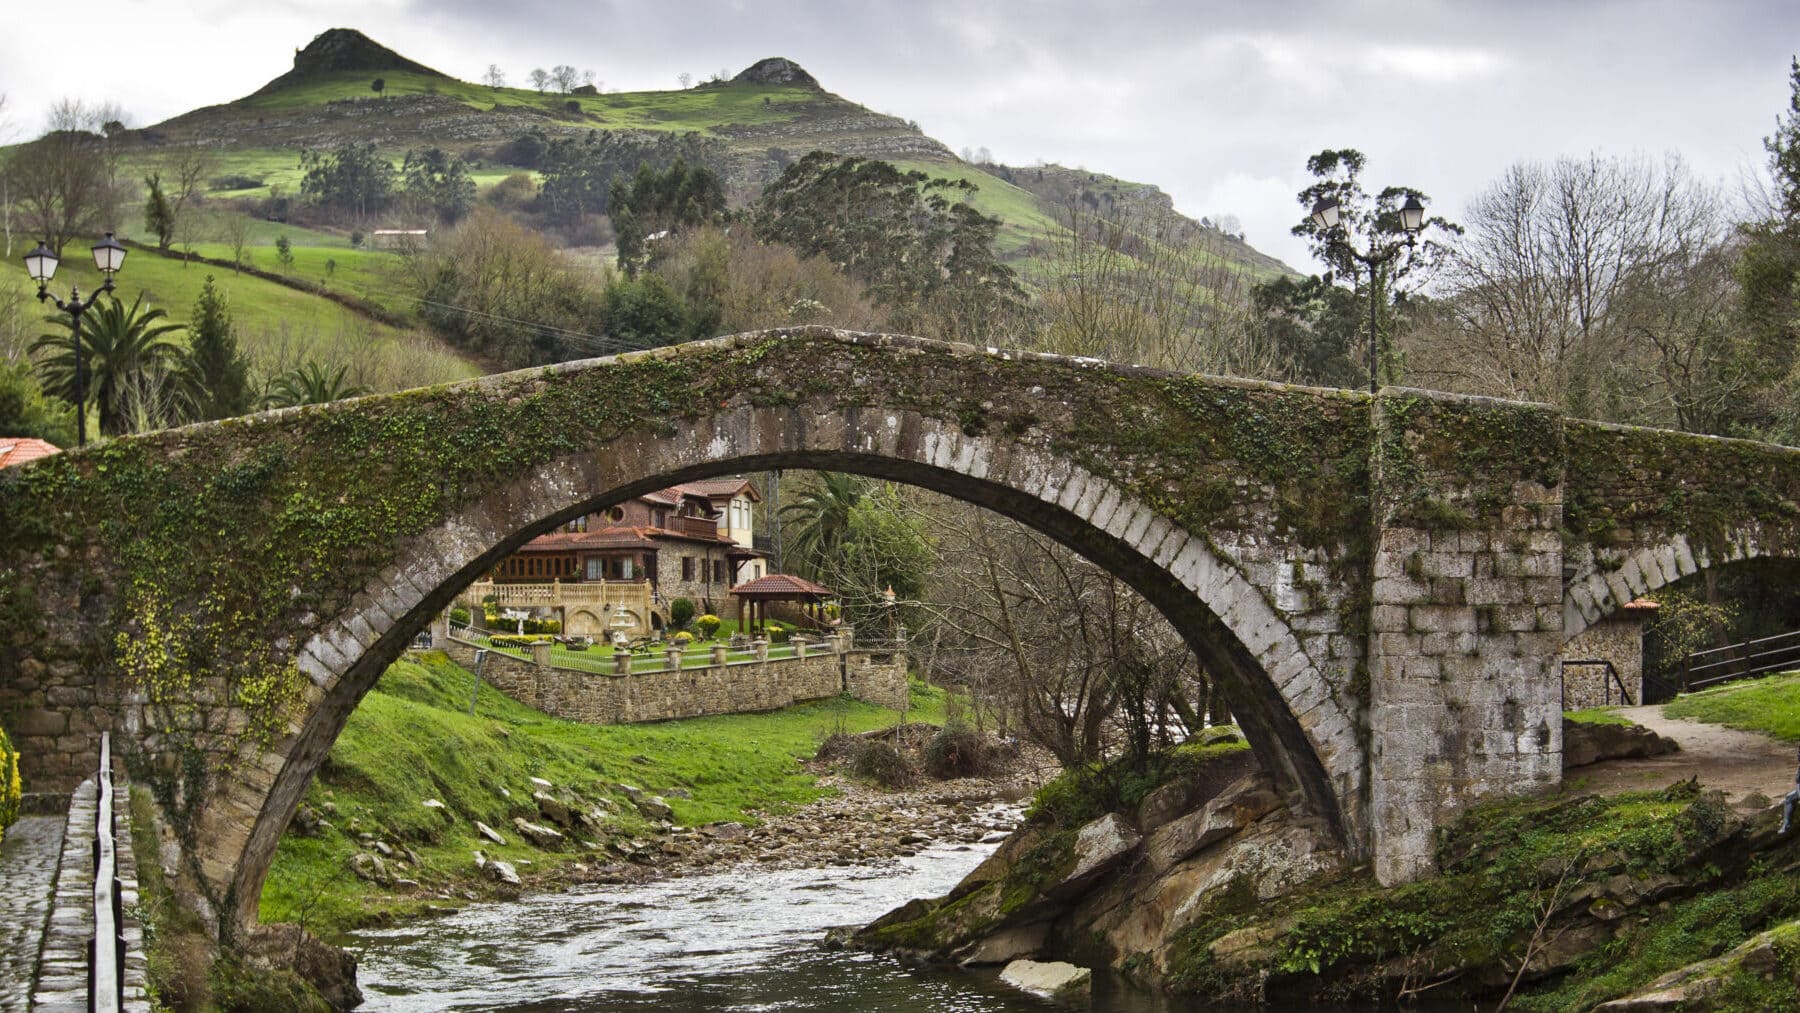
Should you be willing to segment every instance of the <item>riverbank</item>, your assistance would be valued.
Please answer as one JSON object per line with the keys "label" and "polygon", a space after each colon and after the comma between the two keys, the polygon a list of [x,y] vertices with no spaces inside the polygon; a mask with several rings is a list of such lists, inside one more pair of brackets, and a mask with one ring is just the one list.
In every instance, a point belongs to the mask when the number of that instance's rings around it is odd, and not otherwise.
{"label": "riverbank", "polygon": [[262,922],[292,922],[335,942],[351,930],[446,914],[466,904],[578,884],[639,882],[744,864],[785,869],[877,862],[904,857],[935,841],[969,844],[1011,829],[981,813],[991,799],[1026,797],[1047,772],[1048,759],[1031,754],[1011,758],[994,776],[918,782],[897,790],[877,789],[811,760],[819,745],[831,735],[860,735],[906,722],[944,722],[946,693],[915,682],[907,714],[840,697],[772,712],[600,728],[551,718],[483,686],[469,714],[473,676],[441,654],[423,651],[394,665],[354,713],[281,843],[262,898]]}

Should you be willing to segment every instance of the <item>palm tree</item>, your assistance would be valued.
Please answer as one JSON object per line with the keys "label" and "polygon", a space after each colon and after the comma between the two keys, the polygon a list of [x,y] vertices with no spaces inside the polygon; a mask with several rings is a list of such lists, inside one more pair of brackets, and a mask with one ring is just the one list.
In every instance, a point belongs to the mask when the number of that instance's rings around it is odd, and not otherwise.
{"label": "palm tree", "polygon": [[366,387],[345,383],[348,365],[341,365],[333,372],[314,360],[272,378],[263,400],[267,407],[283,407],[325,403],[369,393]]}
{"label": "palm tree", "polygon": [[[132,403],[142,404],[145,392],[162,386],[178,373],[186,348],[171,336],[184,331],[184,325],[167,321],[163,309],[144,309],[142,292],[128,308],[117,299],[99,302],[81,317],[81,345],[87,373],[86,393],[97,407],[100,433],[115,436],[131,431],[133,419]],[[65,311],[45,318],[62,326],[61,333],[45,333],[31,345],[32,354],[47,353],[39,360],[47,391],[74,402],[76,354],[69,337],[71,318]],[[181,421],[181,399],[173,397],[151,398],[166,408],[136,422],[153,427]]]}
{"label": "palm tree", "polygon": [[868,491],[868,481],[854,474],[824,472],[792,502],[782,507],[780,513],[789,561],[814,579],[827,579],[840,569],[852,511]]}

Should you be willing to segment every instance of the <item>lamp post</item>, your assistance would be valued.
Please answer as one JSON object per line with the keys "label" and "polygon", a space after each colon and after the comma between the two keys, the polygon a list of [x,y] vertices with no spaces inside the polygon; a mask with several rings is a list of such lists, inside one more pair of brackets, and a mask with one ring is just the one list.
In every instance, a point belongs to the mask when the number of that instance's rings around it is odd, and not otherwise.
{"label": "lamp post", "polygon": [[104,239],[91,248],[95,264],[104,277],[103,285],[83,301],[77,288],[72,285],[70,298],[65,301],[50,295],[47,288],[59,264],[59,257],[44,242],[24,256],[29,277],[38,284],[37,298],[42,302],[50,302],[71,316],[74,359],[75,404],[77,419],[77,447],[85,446],[85,375],[81,331],[81,316],[102,294],[114,292],[113,275],[120,270],[127,251],[114,237],[114,233],[107,232]]}
{"label": "lamp post", "polygon": [[1370,393],[1378,390],[1377,363],[1377,340],[1378,330],[1376,276],[1378,268],[1394,259],[1403,245],[1410,249],[1424,224],[1424,207],[1416,195],[1408,195],[1399,212],[1402,228],[1406,234],[1405,242],[1380,243],[1371,236],[1368,252],[1361,252],[1351,245],[1341,225],[1342,204],[1337,198],[1329,195],[1319,199],[1313,206],[1310,217],[1325,235],[1327,244],[1340,249],[1369,269],[1370,313],[1369,363]]}

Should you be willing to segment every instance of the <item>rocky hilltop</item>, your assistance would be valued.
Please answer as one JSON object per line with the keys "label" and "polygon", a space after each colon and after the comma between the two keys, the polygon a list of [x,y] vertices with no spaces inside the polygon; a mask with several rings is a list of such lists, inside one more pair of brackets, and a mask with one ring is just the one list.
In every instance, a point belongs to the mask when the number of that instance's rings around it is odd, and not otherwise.
{"label": "rocky hilltop", "polygon": [[359,31],[347,28],[332,28],[318,35],[304,48],[295,50],[293,69],[271,81],[255,94],[272,93],[334,73],[345,72],[381,73],[398,71],[451,80],[448,75],[408,59],[370,39]]}

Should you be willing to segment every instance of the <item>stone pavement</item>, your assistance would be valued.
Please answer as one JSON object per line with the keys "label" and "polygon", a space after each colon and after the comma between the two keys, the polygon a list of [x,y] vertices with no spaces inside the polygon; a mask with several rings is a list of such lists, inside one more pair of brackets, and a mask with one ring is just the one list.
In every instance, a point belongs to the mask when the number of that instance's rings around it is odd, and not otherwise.
{"label": "stone pavement", "polygon": [[28,1008],[35,968],[50,908],[65,829],[64,815],[34,815],[20,817],[0,844],[0,1011],[24,1013]]}

